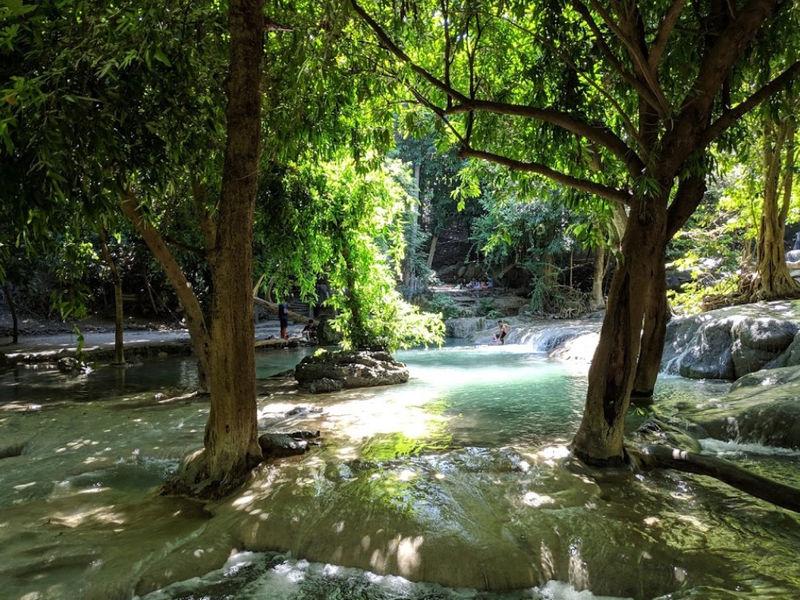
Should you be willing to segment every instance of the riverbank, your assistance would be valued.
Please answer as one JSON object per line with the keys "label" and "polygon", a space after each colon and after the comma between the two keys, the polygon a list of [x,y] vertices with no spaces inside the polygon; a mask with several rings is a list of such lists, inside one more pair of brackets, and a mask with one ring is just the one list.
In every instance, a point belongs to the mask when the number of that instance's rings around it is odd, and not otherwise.
{"label": "riverbank", "polygon": [[[24,337],[15,345],[8,343],[0,346],[0,366],[12,366],[18,364],[54,363],[59,359],[67,357],[80,359],[87,362],[112,360],[114,356],[114,331],[89,331],[82,334],[83,340],[81,345],[76,334],[70,333]],[[191,347],[188,329],[172,329],[144,330],[125,330],[124,341],[126,358],[154,356],[161,354],[191,354]],[[279,326],[277,322],[267,322],[256,325],[255,330],[256,347],[262,349],[277,349],[302,345],[306,342],[300,337],[302,326],[293,324],[288,327],[290,339],[285,341],[279,337]]]}

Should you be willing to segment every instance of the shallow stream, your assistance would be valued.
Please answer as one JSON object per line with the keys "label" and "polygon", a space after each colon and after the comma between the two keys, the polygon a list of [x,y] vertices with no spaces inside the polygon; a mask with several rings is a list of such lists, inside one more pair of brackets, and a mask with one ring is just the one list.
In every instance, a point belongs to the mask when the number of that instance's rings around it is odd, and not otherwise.
{"label": "shallow stream", "polygon": [[[74,379],[52,371],[22,369],[0,374],[0,446],[21,445],[22,455],[0,459],[0,598],[196,598],[341,599],[592,598],[796,598],[800,589],[800,519],[709,479],[670,472],[639,475],[585,472],[568,464],[566,447],[579,422],[586,386],[586,364],[550,361],[527,345],[446,348],[399,353],[412,370],[412,381],[403,386],[312,396],[299,393],[289,381],[267,378],[294,365],[303,353],[281,351],[258,354],[260,428],[280,431],[321,430],[323,445],[304,456],[260,467],[243,491],[221,503],[205,504],[155,495],[158,487],[186,453],[201,444],[208,403],[195,398],[171,399],[196,382],[193,362],[184,358],[153,359],[123,371],[106,366]],[[800,452],[703,439],[703,449],[800,486]],[[722,396],[729,386],[666,377],[658,385],[658,404],[666,414],[678,414],[682,406],[700,407]],[[646,417],[633,414],[631,429]]]}

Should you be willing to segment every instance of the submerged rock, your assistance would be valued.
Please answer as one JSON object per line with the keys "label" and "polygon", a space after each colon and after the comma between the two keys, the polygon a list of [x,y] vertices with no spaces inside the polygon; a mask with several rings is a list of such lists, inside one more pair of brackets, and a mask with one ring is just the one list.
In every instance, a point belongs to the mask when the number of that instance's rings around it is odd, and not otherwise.
{"label": "submerged rock", "polygon": [[394,359],[388,352],[378,351],[351,351],[349,352],[323,352],[304,358],[295,369],[295,376],[300,386],[312,393],[322,393],[354,388],[399,384],[407,382],[409,378],[409,372],[404,364]]}
{"label": "submerged rock", "polygon": [[59,371],[66,374],[79,374],[84,371],[85,365],[79,360],[73,357],[65,357],[59,358],[56,364]]}
{"label": "submerged rock", "polygon": [[258,440],[264,459],[281,458],[290,456],[303,454],[309,450],[311,445],[318,445],[314,442],[307,441],[319,437],[320,432],[299,431],[290,433],[266,433],[259,436]]}

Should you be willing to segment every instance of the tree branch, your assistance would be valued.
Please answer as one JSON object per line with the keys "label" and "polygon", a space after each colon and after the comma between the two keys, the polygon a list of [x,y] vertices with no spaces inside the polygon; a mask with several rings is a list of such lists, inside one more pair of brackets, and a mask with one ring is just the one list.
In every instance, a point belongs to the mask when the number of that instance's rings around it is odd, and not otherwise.
{"label": "tree branch", "polygon": [[[669,115],[671,110],[656,75],[650,68],[642,47],[637,46],[634,39],[633,25],[628,23],[630,31],[626,32],[623,28],[616,24],[611,16],[605,9],[598,0],[590,0],[592,7],[598,12],[605,23],[620,40],[627,49],[631,61],[648,86],[658,104],[659,113],[663,115]],[[631,7],[635,12],[635,18],[639,18],[637,6],[633,3]],[[618,3],[611,3],[616,5],[619,13],[620,8]],[[632,15],[627,15],[629,21]]]}
{"label": "tree branch", "polygon": [[554,125],[595,142],[605,147],[616,156],[622,160],[634,176],[639,174],[644,165],[633,150],[611,131],[605,128],[591,125],[579,118],[557,110],[472,99],[447,84],[413,61],[389,36],[383,29],[355,0],[350,1],[356,13],[367,23],[383,46],[429,83],[449,96],[456,99],[462,105],[451,112],[468,112],[472,110],[483,110],[531,118]]}
{"label": "tree branch", "polygon": [[656,73],[667,44],[670,36],[676,24],[685,5],[686,0],[673,0],[659,27],[655,38],[650,50],[648,60],[648,66]]}
{"label": "tree branch", "polygon": [[800,61],[797,61],[776,78],[763,86],[741,103],[722,113],[706,130],[700,140],[701,147],[710,143],[721,135],[724,131],[765,100],[786,88],[795,78],[800,77]]}
{"label": "tree branch", "polygon": [[462,147],[459,151],[459,157],[472,157],[502,165],[513,170],[538,174],[557,182],[581,191],[588,192],[618,203],[627,204],[631,203],[631,196],[628,192],[579,178],[560,172],[540,163],[522,161],[496,154],[467,147]]}
{"label": "tree branch", "polygon": [[603,126],[592,125],[587,122],[568,113],[551,109],[542,109],[531,106],[475,99],[463,101],[448,111],[450,113],[467,112],[473,110],[516,116],[527,117],[554,125],[597,143],[606,148],[613,154],[623,161],[632,176],[638,176],[644,167],[643,163],[636,153],[615,134]]}
{"label": "tree branch", "polygon": [[581,16],[592,32],[601,51],[611,65],[618,73],[660,116],[664,116],[662,108],[658,100],[648,87],[625,68],[606,42],[602,33],[587,7],[581,2],[577,0],[573,0],[572,5]]}
{"label": "tree branch", "polygon": [[683,226],[691,216],[699,205],[703,198],[706,190],[705,174],[701,175],[692,175],[680,182],[675,197],[670,205],[668,209],[667,222],[667,240],[670,240]]}

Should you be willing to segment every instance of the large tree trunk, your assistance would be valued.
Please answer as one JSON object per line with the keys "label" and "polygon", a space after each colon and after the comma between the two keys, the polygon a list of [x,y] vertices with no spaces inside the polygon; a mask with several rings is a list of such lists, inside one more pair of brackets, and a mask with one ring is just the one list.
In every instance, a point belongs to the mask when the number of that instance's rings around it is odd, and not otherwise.
{"label": "large tree trunk", "polygon": [[108,238],[105,228],[101,228],[99,233],[101,249],[101,253],[110,270],[112,280],[114,287],[115,309],[115,354],[114,365],[125,365],[124,350],[124,319],[122,287],[122,280],[113,257],[110,252],[107,242]]}
{"label": "large tree trunk", "polygon": [[261,453],[257,439],[257,419],[252,288],[252,236],[260,150],[260,103],[264,33],[263,0],[232,0],[229,7],[230,47],[230,64],[227,89],[228,103],[226,110],[227,138],[221,194],[216,227],[216,250],[211,261],[213,282],[210,355],[211,377],[211,407],[204,440],[204,451],[193,483],[201,496],[222,496],[242,483],[252,467],[261,461]]}
{"label": "large tree trunk", "polygon": [[[777,126],[766,116],[764,139],[765,149],[764,166],[765,172],[763,209],[758,239],[756,280],[752,292],[755,300],[768,300],[800,296],[800,286],[792,277],[786,265],[784,242],[786,219],[791,201],[795,152],[794,140],[795,134],[794,120],[790,118]],[[782,190],[783,202],[778,206]],[[783,156],[785,147],[785,160]]]}
{"label": "large tree trunk", "polygon": [[11,286],[8,282],[4,282],[3,289],[4,294],[12,319],[12,344],[17,344],[19,335],[18,317],[12,293]]}
{"label": "large tree trunk", "polygon": [[666,335],[666,331],[669,314],[666,292],[666,282],[664,249],[662,245],[660,256],[655,265],[654,277],[647,295],[640,350],[631,398],[632,403],[641,406],[652,404],[653,393],[660,367]]}
{"label": "large tree trunk", "polygon": [[663,270],[663,250],[666,232],[666,192],[662,198],[652,199],[635,198],[622,245],[622,258],[613,277],[599,343],[593,358],[589,373],[589,383],[584,414],[572,446],[574,454],[586,463],[601,466],[623,465],[626,460],[623,441],[625,415],[628,409],[639,353],[646,296],[650,293],[650,285]]}
{"label": "large tree trunk", "polygon": [[595,248],[594,263],[594,271],[592,289],[592,300],[593,308],[600,309],[605,306],[605,300],[603,292],[603,282],[605,271],[605,248],[601,243]]}

